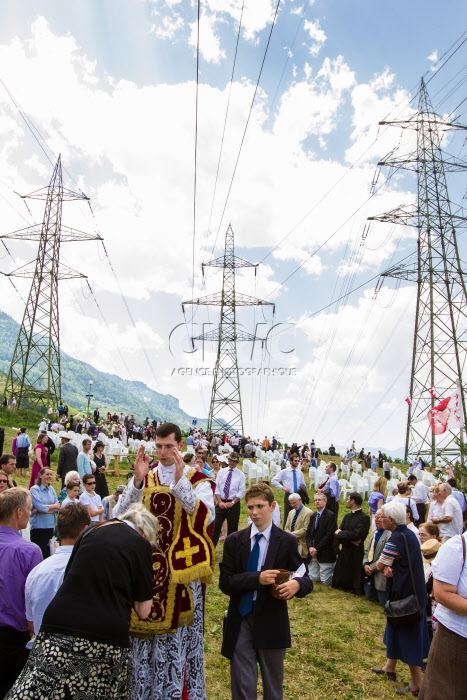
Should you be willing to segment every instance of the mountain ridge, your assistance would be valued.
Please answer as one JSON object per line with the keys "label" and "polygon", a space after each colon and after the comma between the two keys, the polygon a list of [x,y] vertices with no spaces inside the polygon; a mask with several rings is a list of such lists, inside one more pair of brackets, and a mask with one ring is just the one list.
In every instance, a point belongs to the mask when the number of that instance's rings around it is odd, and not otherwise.
{"label": "mountain ridge", "polygon": [[[93,392],[92,409],[99,407],[101,416],[108,411],[128,414],[133,413],[138,422],[142,422],[145,418],[171,421],[186,429],[192,425],[192,420],[196,418],[198,426],[206,427],[207,419],[191,416],[180,407],[178,398],[169,394],[162,394],[150,388],[141,381],[133,381],[124,379],[115,374],[100,371],[90,364],[61,351],[62,401],[79,410],[86,410],[89,380],[93,380]],[[8,373],[20,326],[14,319],[4,312],[0,310],[0,372]]]}

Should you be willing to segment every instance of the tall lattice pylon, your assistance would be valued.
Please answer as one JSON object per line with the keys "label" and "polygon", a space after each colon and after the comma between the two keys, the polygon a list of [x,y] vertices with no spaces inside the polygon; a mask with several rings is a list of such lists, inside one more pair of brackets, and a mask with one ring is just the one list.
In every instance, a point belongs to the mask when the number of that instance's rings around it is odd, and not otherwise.
{"label": "tall lattice pylon", "polygon": [[61,158],[59,155],[49,186],[22,197],[37,200],[46,200],[43,223],[4,235],[0,238],[39,241],[39,246],[36,260],[6,275],[33,279],[31,286],[5,386],[4,395],[9,401],[15,395],[18,407],[42,409],[56,408],[62,398],[61,385],[58,280],[77,278],[86,276],[60,263],[60,243],[65,242],[101,239],[99,235],[92,235],[62,225],[62,205],[64,201],[89,200],[84,194],[74,192],[63,187]]}
{"label": "tall lattice pylon", "polygon": [[467,129],[455,121],[449,123],[434,112],[422,78],[419,98],[418,111],[405,121],[382,121],[380,125],[393,125],[417,130],[417,148],[415,153],[399,157],[391,155],[382,160],[379,165],[412,170],[417,173],[417,205],[401,207],[372,219],[418,227],[417,258],[387,270],[383,275],[416,282],[418,287],[410,384],[410,403],[408,411],[405,451],[406,460],[419,454],[432,465],[439,455],[445,461],[460,453],[455,441],[456,436],[450,430],[440,435],[433,435],[427,417],[428,410],[460,386],[463,410],[466,417],[465,385],[463,379],[467,357],[467,292],[458,249],[456,229],[465,226],[466,217],[460,215],[460,209],[454,213],[446,181],[446,172],[467,169],[467,163],[444,154],[441,148],[441,136],[449,129]]}
{"label": "tall lattice pylon", "polygon": [[236,320],[236,306],[272,306],[274,311],[276,306],[271,302],[267,302],[235,291],[235,270],[239,268],[252,267],[257,270],[258,264],[254,264],[236,256],[234,250],[234,234],[230,223],[225,236],[225,248],[222,256],[202,265],[204,276],[204,267],[218,267],[223,269],[223,280],[222,291],[183,303],[181,308],[188,304],[214,306],[220,306],[220,320],[218,328],[195,337],[191,340],[217,341],[218,345],[208,420],[208,429],[216,433],[223,432],[244,434],[244,429],[236,342],[262,340],[238,327]]}

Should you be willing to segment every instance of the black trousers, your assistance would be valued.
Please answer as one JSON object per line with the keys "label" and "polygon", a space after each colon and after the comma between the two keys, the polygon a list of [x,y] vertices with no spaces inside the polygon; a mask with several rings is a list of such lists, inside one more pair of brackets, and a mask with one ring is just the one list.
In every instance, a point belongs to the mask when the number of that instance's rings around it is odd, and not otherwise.
{"label": "black trousers", "polygon": [[25,647],[30,638],[29,632],[21,632],[11,627],[0,627],[0,700],[4,698],[20,674],[27,660],[29,652]]}
{"label": "black trousers", "polygon": [[414,523],[418,526],[424,523],[426,518],[426,504],[424,503],[416,503],[416,507],[419,515],[419,519],[418,523]]}
{"label": "black trousers", "polygon": [[230,534],[237,531],[240,517],[240,501],[231,507],[223,509],[216,505],[215,510],[215,516],[214,531],[212,539],[215,547],[217,545],[221,532],[222,526],[225,520],[227,520],[228,534]]}
{"label": "black trousers", "polygon": [[50,554],[50,550],[48,544],[53,535],[53,528],[37,529],[30,529],[30,540],[39,546],[42,552],[43,559],[49,558]]}
{"label": "black trousers", "polygon": [[283,525],[284,529],[287,521],[287,518],[289,513],[292,508],[290,504],[289,499],[290,493],[286,492],[284,494],[284,504],[283,511],[284,509],[283,521]]}

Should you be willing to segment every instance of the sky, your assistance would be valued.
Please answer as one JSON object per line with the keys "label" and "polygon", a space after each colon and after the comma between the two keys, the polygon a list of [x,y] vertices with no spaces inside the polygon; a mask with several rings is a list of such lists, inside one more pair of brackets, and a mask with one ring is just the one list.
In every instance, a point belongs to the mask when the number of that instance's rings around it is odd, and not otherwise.
{"label": "sky", "polygon": [[[233,228],[237,255],[259,265],[256,273],[247,267],[236,274],[236,290],[276,305],[241,309],[236,317],[246,330],[268,341],[238,345],[245,433],[255,438],[274,434],[286,441],[368,445],[394,449],[404,444],[416,295],[414,285],[387,279],[376,294],[380,274],[416,249],[416,229],[373,222],[368,228],[366,218],[416,200],[417,184],[414,174],[377,169],[378,162],[394,149],[407,153],[416,148],[414,131],[377,125],[379,121],[409,118],[417,108],[417,93],[423,75],[436,112],[466,121],[467,14],[463,0],[451,0],[443,6],[432,0],[380,4],[364,0],[203,0],[200,5],[198,74],[198,3],[181,0],[112,0],[69,2],[5,0],[0,4],[0,226],[2,235],[42,221],[43,203],[18,197],[48,185],[59,153],[64,167],[64,185],[91,198],[63,205],[63,223],[103,237],[102,242],[62,243],[60,260],[88,277],[59,283],[61,349],[98,368],[179,397],[181,407],[195,418],[208,416],[216,347],[198,342],[193,353],[189,337],[216,327],[220,309],[181,304],[222,289],[222,271],[208,267],[203,278],[201,264],[221,255],[228,224]],[[30,282],[0,276],[1,309],[21,321]],[[36,244],[7,240],[9,255],[3,248],[0,271],[6,274],[35,259]],[[465,175],[449,174],[451,199],[460,202],[465,192]],[[463,155],[465,136],[445,134],[442,143],[452,154]]]}

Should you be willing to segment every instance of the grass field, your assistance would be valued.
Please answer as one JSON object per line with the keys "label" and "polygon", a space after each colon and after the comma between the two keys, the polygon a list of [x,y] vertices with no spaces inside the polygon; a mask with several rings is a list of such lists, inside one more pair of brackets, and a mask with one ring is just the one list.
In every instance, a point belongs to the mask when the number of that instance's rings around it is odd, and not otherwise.
{"label": "grass field", "polygon": [[[286,652],[284,700],[306,700],[310,698],[325,700],[387,699],[397,697],[394,692],[394,683],[380,678],[371,672],[371,667],[384,665],[385,648],[382,642],[385,624],[382,610],[378,605],[342,592],[317,584],[312,594],[302,600],[292,600],[289,604],[293,647]],[[216,565],[214,583],[207,588],[206,601],[205,651],[207,692],[207,700],[226,700],[230,698],[229,663],[220,655],[223,614],[228,604],[228,598],[222,594],[217,586],[218,570]],[[410,680],[409,668],[400,663],[398,687],[406,685]],[[14,433],[7,427],[4,452],[9,451]],[[119,483],[125,483],[125,478],[108,477],[111,490]],[[247,517],[245,505],[243,503],[240,527],[246,526]],[[16,480],[20,485],[27,486],[30,478],[17,476]],[[341,502],[339,521],[346,512],[346,506]],[[217,548],[217,559],[222,559],[222,541]],[[283,492],[277,492],[277,498],[282,510]],[[29,432],[32,443],[35,436],[33,428]],[[51,468],[55,467],[56,455]],[[263,698],[259,689],[258,698]]]}

